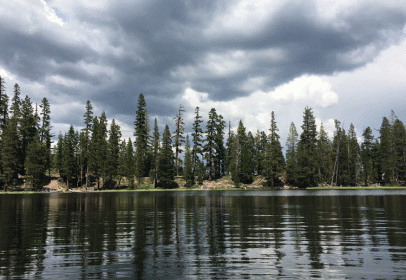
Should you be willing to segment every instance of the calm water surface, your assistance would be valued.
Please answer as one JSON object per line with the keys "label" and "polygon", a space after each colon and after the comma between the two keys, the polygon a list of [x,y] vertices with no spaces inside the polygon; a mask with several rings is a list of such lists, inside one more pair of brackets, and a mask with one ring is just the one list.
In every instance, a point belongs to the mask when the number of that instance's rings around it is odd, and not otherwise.
{"label": "calm water surface", "polygon": [[109,279],[120,278],[143,279],[308,279],[312,278],[331,279],[406,279],[406,191],[258,191],[254,192],[224,191],[108,193],[0,195],[0,279],[16,278],[27,279]]}

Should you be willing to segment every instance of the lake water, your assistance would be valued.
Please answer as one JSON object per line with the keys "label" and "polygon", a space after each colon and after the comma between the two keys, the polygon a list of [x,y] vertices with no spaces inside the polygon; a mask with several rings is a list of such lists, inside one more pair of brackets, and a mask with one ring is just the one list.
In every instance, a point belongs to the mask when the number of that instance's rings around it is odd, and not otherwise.
{"label": "lake water", "polygon": [[390,279],[406,279],[406,191],[332,191],[213,191],[110,193],[32,194],[19,195],[8,194],[0,195],[0,279],[109,279],[120,278],[143,279]]}

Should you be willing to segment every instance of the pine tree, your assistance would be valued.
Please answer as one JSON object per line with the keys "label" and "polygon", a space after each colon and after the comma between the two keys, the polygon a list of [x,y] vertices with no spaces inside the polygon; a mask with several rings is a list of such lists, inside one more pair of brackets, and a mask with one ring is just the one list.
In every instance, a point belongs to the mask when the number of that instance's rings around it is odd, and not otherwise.
{"label": "pine tree", "polygon": [[125,139],[121,141],[120,141],[119,160],[119,162],[117,168],[117,175],[119,176],[119,180],[118,181],[117,186],[120,187],[122,178],[125,176],[125,165],[126,161],[127,145]]}
{"label": "pine tree", "polygon": [[208,179],[211,180],[213,179],[215,171],[214,170],[214,165],[216,142],[216,131],[217,133],[216,121],[218,117],[215,108],[212,108],[209,113],[209,119],[206,126],[206,139],[205,141],[206,143],[203,148],[204,156],[206,160],[206,166],[208,170]]}
{"label": "pine tree", "polygon": [[193,171],[193,173],[196,173],[198,166],[199,158],[199,154],[202,158],[203,156],[203,151],[202,153],[203,145],[203,141],[202,137],[203,132],[201,127],[201,123],[204,121],[200,119],[203,117],[199,115],[199,107],[196,107],[195,112],[196,115],[194,119],[192,137],[193,146],[192,151]]}
{"label": "pine tree", "polygon": [[222,115],[218,115],[216,121],[216,125],[215,142],[214,140],[215,146],[214,168],[214,177],[217,179],[222,177],[225,173],[225,164],[226,150],[224,146],[224,133],[225,123],[223,119]]}
{"label": "pine tree", "polygon": [[333,163],[331,147],[331,142],[326,132],[325,132],[323,124],[321,123],[319,135],[317,142],[318,164],[318,171],[319,183],[330,183],[329,181],[332,175]]}
{"label": "pine tree", "polygon": [[358,142],[354,126],[351,122],[350,128],[348,134],[348,176],[349,178],[348,183],[351,185],[358,185],[359,181],[360,169],[360,148]]}
{"label": "pine tree", "polygon": [[193,167],[192,162],[192,153],[190,147],[189,135],[188,134],[186,139],[185,156],[185,161],[184,172],[183,177],[185,181],[186,182],[185,187],[190,187],[195,184],[194,183]]}
{"label": "pine tree", "polygon": [[306,106],[303,118],[302,132],[300,136],[300,140],[298,144],[298,150],[297,154],[298,162],[298,167],[299,169],[297,178],[299,188],[305,188],[315,186],[317,186],[317,132],[316,127],[315,120],[312,109]]}
{"label": "pine tree", "polygon": [[[8,118],[8,102],[9,98],[6,93],[5,87],[5,83],[4,79],[0,76],[0,160],[1,158],[1,154],[2,148],[3,138]],[[0,177],[2,173],[3,174],[2,164],[2,160],[1,160],[0,161]]]}
{"label": "pine tree", "polygon": [[293,185],[297,185],[297,181],[296,179],[298,170],[297,155],[298,135],[295,124],[292,122],[289,129],[289,132],[286,144],[287,149],[286,154],[286,169],[288,181],[288,183]]}
{"label": "pine tree", "polygon": [[63,164],[64,140],[62,133],[60,133],[58,139],[58,140],[55,151],[54,160],[54,166],[57,170],[61,178],[63,175]]}
{"label": "pine tree", "polygon": [[[84,154],[83,165],[83,169],[86,170],[86,188],[89,187],[89,164],[90,152],[91,134],[93,127],[93,108],[90,101],[88,100],[86,104],[86,111],[83,117],[84,117],[85,128],[83,129],[85,137],[84,141],[83,150]],[[83,173],[83,170],[80,171]]]}
{"label": "pine tree", "polygon": [[102,178],[104,183],[106,176],[106,167],[107,145],[107,119],[105,113],[103,112],[100,118],[95,117],[93,123],[91,145],[90,145],[89,168],[91,172],[92,172],[96,179],[98,190],[100,187],[100,178]]}
{"label": "pine tree", "polygon": [[267,137],[265,132],[263,131],[258,131],[258,129],[255,138],[255,156],[254,154],[255,160],[254,159],[256,174],[259,175],[263,175],[264,163],[265,152],[267,145]]}
{"label": "pine tree", "polygon": [[2,135],[7,122],[8,116],[8,104],[9,98],[6,93],[5,86],[5,81],[0,75],[0,135]]}
{"label": "pine tree", "polygon": [[43,184],[45,181],[45,173],[47,170],[46,162],[47,158],[47,150],[46,144],[39,141],[39,136],[35,137],[28,146],[27,149],[27,156],[26,163],[27,175],[29,176],[29,180],[34,190],[38,190],[42,189]]}
{"label": "pine tree", "polygon": [[380,130],[380,148],[379,159],[380,167],[382,174],[382,181],[388,183],[391,179],[393,175],[394,168],[393,163],[393,155],[392,138],[391,127],[388,119],[384,116]]}
{"label": "pine tree", "polygon": [[393,148],[395,165],[394,166],[394,171],[395,177],[393,178],[397,181],[401,180],[403,182],[406,178],[406,130],[404,124],[400,120],[396,119],[393,125]]}
{"label": "pine tree", "polygon": [[167,124],[163,133],[162,142],[162,146],[160,154],[158,160],[158,173],[159,187],[164,188],[171,188],[175,187],[176,183],[174,181],[175,171],[176,173],[174,160],[175,158],[174,154],[172,150],[172,143],[170,131]]}
{"label": "pine tree", "polygon": [[40,105],[41,111],[41,117],[42,123],[39,131],[40,137],[40,142],[45,144],[46,149],[45,154],[46,152],[45,159],[45,164],[46,170],[48,170],[50,176],[51,153],[51,148],[52,140],[51,140],[54,135],[52,135],[51,130],[52,128],[50,118],[50,105],[46,97],[45,99],[45,96],[42,100],[42,104]]}
{"label": "pine tree", "polygon": [[20,167],[21,165],[20,174],[26,174],[24,169],[28,146],[34,138],[36,134],[37,130],[37,121],[34,114],[34,110],[30,99],[27,95],[21,103],[21,111],[20,128],[19,133],[20,131],[21,145],[21,160]]}
{"label": "pine tree", "polygon": [[146,102],[143,94],[139,94],[138,103],[135,123],[134,121],[135,129],[134,136],[136,136],[136,164],[135,175],[139,184],[141,184],[144,176],[145,176],[145,153],[147,150],[148,135],[147,118]]}
{"label": "pine tree", "polygon": [[115,119],[113,119],[111,124],[110,126],[108,143],[107,147],[106,170],[106,177],[110,185],[111,183],[112,185],[114,176],[116,176],[118,172],[119,161],[120,145],[120,139],[122,135],[120,130],[120,126],[115,123]]}
{"label": "pine tree", "polygon": [[13,115],[8,122],[5,128],[4,132],[2,136],[3,143],[2,144],[1,158],[3,171],[2,178],[5,184],[4,190],[7,190],[8,186],[15,184],[18,177],[19,163],[20,165],[19,156],[19,151],[20,143],[18,135],[18,121],[17,116]]}
{"label": "pine tree", "polygon": [[284,164],[285,164],[283,156],[282,149],[279,139],[280,138],[277,132],[278,130],[275,119],[274,113],[272,110],[271,115],[271,124],[269,137],[268,144],[265,155],[264,173],[267,179],[268,183],[271,187],[275,187],[281,184],[281,180],[279,179],[284,169]]}
{"label": "pine tree", "polygon": [[128,185],[132,190],[134,187],[134,182],[135,164],[134,153],[133,149],[133,145],[131,140],[130,137],[127,143],[126,155],[125,162],[125,174],[128,184]]}
{"label": "pine tree", "polygon": [[250,145],[249,145],[245,127],[244,126],[241,120],[240,120],[235,141],[235,149],[236,153],[233,166],[234,171],[234,175],[238,172],[238,179],[233,182],[238,186],[239,182],[246,184],[252,183],[253,179],[253,175],[252,171],[253,161],[251,153]]}
{"label": "pine tree", "polygon": [[361,154],[363,170],[363,177],[365,184],[366,187],[367,186],[371,183],[376,181],[375,180],[373,169],[373,162],[372,147],[374,142],[374,138],[372,134],[372,131],[370,127],[367,127],[364,132],[363,135],[364,140],[361,146]]}
{"label": "pine tree", "polygon": [[62,173],[62,174],[66,181],[67,187],[69,189],[73,182],[74,178],[76,174],[76,162],[75,149],[76,149],[75,145],[77,141],[76,140],[74,127],[71,125],[69,130],[67,134],[64,135],[63,142],[62,167],[63,172]]}
{"label": "pine tree", "polygon": [[153,170],[150,176],[154,181],[154,186],[156,189],[157,183],[158,176],[157,178],[158,170],[158,160],[160,144],[160,135],[158,126],[157,121],[157,120],[155,117],[154,123],[154,127],[153,142],[152,147],[153,145],[153,161],[152,159],[153,165]]}
{"label": "pine tree", "polygon": [[178,176],[178,172],[179,156],[180,153],[183,153],[181,146],[185,141],[185,137],[183,135],[185,128],[185,124],[183,118],[183,112],[185,112],[182,105],[180,105],[178,112],[178,113],[174,119],[175,121],[175,130],[173,138],[174,138],[174,145],[173,145],[175,149],[175,160],[176,176]]}

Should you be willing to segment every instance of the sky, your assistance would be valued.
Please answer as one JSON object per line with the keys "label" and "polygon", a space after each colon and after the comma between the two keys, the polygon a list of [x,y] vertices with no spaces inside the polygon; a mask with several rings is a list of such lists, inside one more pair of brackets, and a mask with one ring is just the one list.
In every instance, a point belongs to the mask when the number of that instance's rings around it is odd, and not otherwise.
{"label": "sky", "polygon": [[191,132],[195,109],[198,105],[205,122],[212,107],[235,129],[240,119],[255,136],[256,130],[269,131],[271,111],[275,112],[281,143],[285,144],[290,123],[294,122],[300,134],[305,106],[312,107],[318,126],[321,122],[332,137],[334,129],[334,119],[338,119],[347,131],[353,122],[360,141],[363,130],[370,125],[377,137],[383,116],[389,117],[392,109],[400,120],[406,122],[406,1],[312,0],[298,1],[280,0],[226,0],[197,1],[193,0],[134,0],[130,1],[102,0],[0,0],[0,76],[5,79],[7,92],[11,100],[14,83],[20,84],[23,99],[27,94],[34,103],[40,103],[45,96],[51,104],[51,118],[54,134],[65,133],[71,124],[78,129],[82,128],[86,101],[90,100],[98,117],[104,110],[109,120],[114,119],[120,125],[124,138],[133,137],[135,115],[139,94],[144,93],[151,122],[157,117],[161,133],[166,123],[174,130],[174,119],[181,104],[185,109],[186,133]]}

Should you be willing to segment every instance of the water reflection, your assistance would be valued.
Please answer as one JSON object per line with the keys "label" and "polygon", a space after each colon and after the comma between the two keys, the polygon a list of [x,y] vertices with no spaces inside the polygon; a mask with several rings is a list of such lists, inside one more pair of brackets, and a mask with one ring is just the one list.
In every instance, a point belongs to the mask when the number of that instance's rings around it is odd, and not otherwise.
{"label": "water reflection", "polygon": [[402,279],[406,273],[406,192],[394,195],[390,192],[381,192],[375,195],[336,195],[324,192],[303,195],[299,192],[261,192],[256,193],[238,192],[169,192],[147,193],[113,193],[9,195],[0,195],[0,277],[13,277],[55,279],[55,275],[72,279],[107,279],[125,277],[140,279],[168,279],[191,278],[206,279],[243,278],[247,279],[265,276],[276,278],[309,278],[338,279],[353,278]]}

